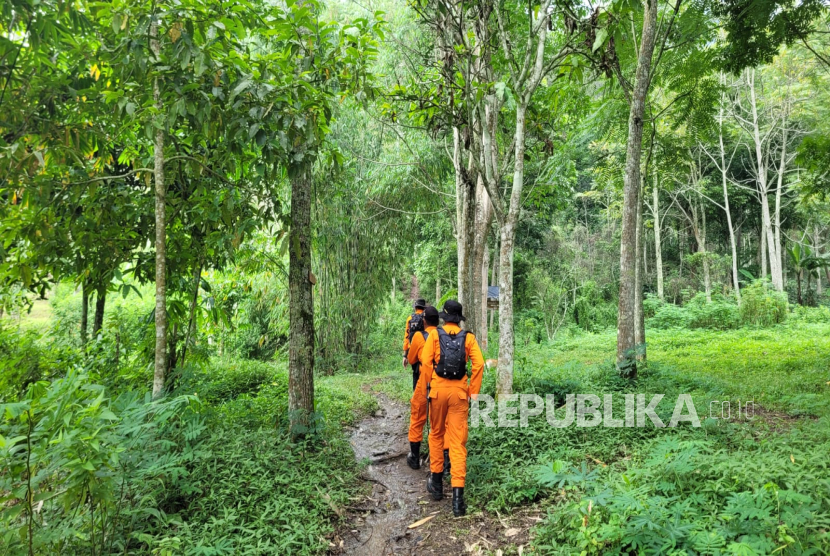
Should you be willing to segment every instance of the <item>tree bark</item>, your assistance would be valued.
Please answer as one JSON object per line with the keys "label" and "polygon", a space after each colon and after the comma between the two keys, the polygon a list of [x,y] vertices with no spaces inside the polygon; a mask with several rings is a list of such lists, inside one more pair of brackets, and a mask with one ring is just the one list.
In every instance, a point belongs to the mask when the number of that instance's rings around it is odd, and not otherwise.
{"label": "tree bark", "polygon": [[101,329],[103,324],[107,290],[106,286],[99,286],[96,291],[96,297],[95,312],[93,322],[93,328],[92,332],[93,336],[97,336]]}
{"label": "tree bark", "polygon": [[759,247],[761,273],[760,275],[762,279],[767,278],[767,253],[766,240],[767,242],[766,228],[763,222],[761,224],[761,230],[759,233],[760,236]]}
{"label": "tree bark", "polygon": [[661,236],[661,221],[659,207],[659,195],[657,183],[657,176],[655,172],[653,191],[652,189],[653,199],[654,236],[655,252],[655,263],[657,279],[657,292],[660,300],[664,300],[664,285],[663,266]]}
{"label": "tree bark", "polygon": [[499,362],[496,389],[497,398],[512,394],[515,340],[514,333],[513,294],[513,264],[515,233],[516,227],[521,210],[521,198],[523,186],[524,170],[526,103],[520,103],[516,109],[515,146],[515,157],[512,188],[509,209],[500,230],[499,293]]}
{"label": "tree bark", "polygon": [[[167,360],[166,270],[166,188],[164,172],[164,132],[160,125],[156,130],[154,149],[155,220],[155,356],[152,398],[157,398],[163,393]],[[158,38],[158,22],[154,19],[150,26],[150,44],[156,63],[160,63],[160,46]],[[156,109],[160,115],[163,110],[163,102],[161,96],[158,77],[154,77],[153,92]]]}
{"label": "tree bark", "polygon": [[732,256],[732,278],[734,290],[738,306],[741,304],[741,296],[738,269],[738,249],[735,231],[732,220],[729,199],[727,183],[727,170],[723,137],[724,108],[723,107],[724,100],[722,97],[719,113],[719,134],[720,168],[721,172],[724,201],[724,209],[727,219],[727,224],[730,236],[730,241]]}
{"label": "tree bark", "polygon": [[[761,137],[755,86],[755,69],[747,71],[747,82],[750,93],[750,104],[752,115],[752,130],[755,154],[759,194],[761,202],[763,227],[769,258],[769,264],[770,274],[773,286],[778,291],[783,291],[783,277],[780,265],[781,260],[776,251],[777,243],[775,239],[771,220],[768,195],[769,191],[767,158],[763,152],[763,141]],[[766,269],[764,264],[764,277]]]}
{"label": "tree bark", "polygon": [[391,304],[393,304],[394,306],[396,295],[396,280],[394,276],[392,278],[392,285],[390,294],[390,298]]}
{"label": "tree bark", "polygon": [[[497,284],[497,281],[500,253],[498,238],[495,243],[494,251],[493,255],[491,275],[488,286]],[[494,325],[494,320],[496,312],[497,311],[491,308],[489,318],[489,325],[488,329],[492,329]]]}
{"label": "tree bark", "polygon": [[88,325],[89,293],[87,284],[83,281],[82,287],[80,334],[82,345],[86,345],[88,338]]}
{"label": "tree bark", "polygon": [[774,231],[775,247],[774,252],[777,259],[777,267],[781,275],[780,281],[781,289],[778,291],[783,291],[785,284],[783,259],[781,237],[781,200],[783,189],[783,182],[786,170],[787,161],[786,157],[788,136],[787,115],[786,103],[782,119],[782,136],[781,156],[776,185],[775,200],[775,210]]}
{"label": "tree bark", "polygon": [[645,3],[645,12],[642,35],[633,90],[631,96],[624,181],[624,191],[621,239],[620,270],[620,289],[618,313],[617,360],[618,367],[623,375],[629,378],[636,378],[637,373],[635,356],[636,336],[636,268],[638,256],[637,247],[637,203],[641,186],[641,172],[642,138],[647,97],[650,83],[651,65],[654,51],[657,21],[657,5],[655,0],[651,0]]}
{"label": "tree bark", "polygon": [[479,331],[478,338],[481,349],[486,350],[488,346],[487,302],[489,266],[489,250],[485,242],[483,252],[484,257],[483,262],[480,268],[481,286],[481,293],[479,305]]}
{"label": "tree bark", "polygon": [[465,274],[467,267],[466,214],[465,215],[466,201],[465,195],[466,189],[463,176],[462,159],[462,148],[459,128],[453,128],[453,163],[455,171],[456,201],[456,235],[457,257],[457,295],[459,302],[463,304],[466,296],[465,287]]}
{"label": "tree bark", "polygon": [[643,299],[643,290],[645,267],[644,268],[645,254],[642,248],[645,246],[643,226],[643,195],[644,189],[643,184],[640,185],[638,197],[636,229],[637,248],[637,265],[635,271],[635,344],[637,347],[637,361],[646,362],[646,342],[644,322]]}
{"label": "tree bark", "polygon": [[312,186],[309,166],[303,166],[296,171],[291,180],[291,226],[289,236],[290,245],[289,252],[289,404],[288,403],[290,427],[294,437],[300,436],[309,428],[314,408],[314,384],[313,380],[314,360],[314,327],[312,290],[314,278],[311,267],[311,208]]}

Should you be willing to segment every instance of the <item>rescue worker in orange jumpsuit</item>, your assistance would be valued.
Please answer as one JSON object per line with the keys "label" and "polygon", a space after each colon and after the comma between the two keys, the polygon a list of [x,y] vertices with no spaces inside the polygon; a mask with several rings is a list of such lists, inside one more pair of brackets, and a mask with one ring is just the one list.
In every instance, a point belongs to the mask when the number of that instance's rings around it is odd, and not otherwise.
{"label": "rescue worker in orange jumpsuit", "polygon": [[[414,303],[414,313],[409,316],[406,321],[403,345],[403,367],[406,368],[409,363],[408,358],[408,352],[410,348],[411,340],[416,330],[413,330],[413,319],[421,320],[426,304],[425,300],[423,298],[419,298]],[[415,387],[418,379],[413,374],[413,390]],[[414,328],[423,330],[423,326],[418,326],[417,322]]]}
{"label": "rescue worker in orange jumpsuit", "polygon": [[[410,426],[408,436],[410,447],[410,452],[407,456],[407,464],[414,470],[420,469],[420,450],[423,433],[428,416],[428,384],[423,375],[419,373],[421,352],[430,333],[436,330],[439,323],[439,313],[435,307],[427,306],[423,313],[425,329],[414,334],[409,350],[408,359],[413,368],[413,373],[418,376],[414,392],[410,402],[411,406]],[[449,478],[450,472],[449,445],[445,443],[443,451],[444,461],[443,473],[445,478]]]}
{"label": "rescue worker in orange jumpsuit", "polygon": [[[483,355],[473,334],[460,328],[460,322],[466,320],[462,313],[462,305],[454,300],[448,300],[439,315],[445,322],[443,329],[435,329],[431,331],[421,352],[421,375],[429,386],[429,407],[431,426],[429,437],[430,457],[430,476],[427,483],[427,489],[435,500],[442,500],[443,493],[441,448],[448,442],[451,467],[452,507],[455,516],[466,515],[466,506],[463,495],[466,473],[466,444],[468,436],[468,416],[470,399],[477,399],[481,387],[484,364]],[[467,361],[472,361],[472,371],[469,381],[467,375]]]}

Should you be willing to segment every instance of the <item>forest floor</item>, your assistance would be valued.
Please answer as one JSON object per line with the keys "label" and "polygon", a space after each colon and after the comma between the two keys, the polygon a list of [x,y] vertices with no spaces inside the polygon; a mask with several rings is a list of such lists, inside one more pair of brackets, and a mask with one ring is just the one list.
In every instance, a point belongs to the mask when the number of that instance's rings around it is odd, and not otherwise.
{"label": "forest floor", "polygon": [[478,511],[461,518],[452,516],[450,488],[446,483],[444,500],[435,502],[425,489],[429,468],[428,455],[422,454],[421,470],[412,470],[407,464],[408,444],[409,406],[378,391],[376,381],[365,386],[378,398],[380,409],[363,419],[351,433],[350,441],[358,461],[368,463],[361,477],[371,485],[371,491],[350,508],[347,520],[334,539],[332,553],[372,556],[398,554],[463,554],[496,553],[513,546],[521,555],[528,540],[528,530],[542,520],[537,510],[524,510],[505,517]]}
{"label": "forest floor", "polygon": [[[619,490],[622,475],[644,477],[638,487],[657,497],[663,485],[689,496],[705,482],[714,491],[726,488],[724,496],[713,502],[726,508],[735,493],[762,492],[772,483],[811,492],[826,478],[828,450],[826,420],[830,413],[830,328],[827,324],[794,323],[773,328],[726,331],[652,331],[650,338],[650,362],[636,390],[665,393],[672,400],[681,392],[693,395],[704,427],[696,429],[556,429],[545,426],[543,417],[526,429],[470,428],[466,518],[452,516],[449,485],[445,484],[445,500],[435,503],[425,489],[429,464],[425,457],[420,470],[411,470],[407,464],[410,381],[409,373],[382,364],[376,373],[356,377],[363,394],[375,399],[379,407],[346,431],[361,470],[362,489],[330,540],[331,554],[486,554],[496,556],[539,552],[541,546],[575,547],[583,536],[596,547],[604,544],[597,531],[586,529],[571,486],[565,490],[541,487],[539,477],[546,461],[561,460],[577,466],[587,464],[588,481],[579,489]],[[612,355],[615,335],[611,332],[566,337],[554,344],[521,346],[515,371],[517,392],[613,392],[622,387],[614,381]],[[670,449],[674,457],[695,459],[695,467],[708,476],[688,482],[662,477],[652,466],[663,449]],[[755,400],[754,419],[707,420],[710,400]],[[819,546],[822,542],[808,529],[801,530],[806,545]],[[826,518],[823,495],[818,497],[813,519]],[[494,375],[486,371],[483,392],[494,393]],[[687,525],[697,528],[711,528],[718,524],[698,520]],[[742,478],[724,488],[719,482],[731,474]],[[753,461],[753,467],[734,467],[738,461]]]}

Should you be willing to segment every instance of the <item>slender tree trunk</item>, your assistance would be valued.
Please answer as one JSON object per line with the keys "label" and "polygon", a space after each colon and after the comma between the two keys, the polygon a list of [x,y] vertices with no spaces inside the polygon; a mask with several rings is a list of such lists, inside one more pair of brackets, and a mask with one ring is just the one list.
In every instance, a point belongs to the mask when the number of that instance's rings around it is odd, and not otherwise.
{"label": "slender tree trunk", "polygon": [[489,198],[483,183],[483,176],[479,176],[475,192],[475,203],[473,207],[475,211],[472,239],[471,276],[471,292],[476,292],[469,296],[470,309],[466,316],[470,317],[469,312],[474,312],[475,316],[468,328],[479,337],[479,341],[486,345],[487,324],[486,319],[486,285],[489,266],[488,262],[489,254],[487,243],[488,231],[492,222],[493,214]]}
{"label": "slender tree trunk", "polygon": [[[155,208],[155,353],[153,391],[153,398],[159,397],[163,393],[167,363],[167,329],[166,298],[166,188],[164,172],[164,132],[160,125],[155,131],[154,158]],[[160,46],[158,38],[158,22],[154,19],[150,27],[150,45],[157,63],[160,62]],[[155,106],[160,116],[163,112],[163,102],[161,96],[158,77],[154,77],[153,90]]]}
{"label": "slender tree trunk", "polygon": [[779,259],[776,250],[776,241],[769,208],[769,199],[767,194],[761,195],[762,211],[762,220],[765,231],[766,252],[765,255],[769,269],[771,280],[774,288],[778,291],[783,291],[783,275],[781,267],[779,265]]}
{"label": "slender tree trunk", "polygon": [[720,164],[724,202],[724,208],[726,215],[729,232],[732,255],[732,278],[734,291],[738,305],[741,305],[741,297],[738,270],[738,251],[735,231],[732,222],[728,191],[727,182],[727,171],[725,155],[725,150],[723,138],[723,127],[724,111],[722,98],[722,103],[719,114],[719,144],[721,164]]}
{"label": "slender tree trunk", "polygon": [[93,336],[97,336],[101,329],[103,324],[107,290],[106,286],[99,286],[96,291],[96,298],[95,311],[93,323],[93,328],[92,332]]}
{"label": "slender tree trunk", "polygon": [[454,127],[453,132],[454,143],[453,162],[455,173],[456,199],[456,235],[457,257],[457,295],[459,302],[464,303],[465,296],[465,272],[468,266],[466,249],[467,243],[466,224],[467,220],[465,210],[467,205],[465,196],[466,188],[463,175],[464,171],[462,166],[462,148],[459,129]]}
{"label": "slender tree trunk", "polygon": [[801,286],[803,273],[800,269],[796,274],[797,288],[797,301],[798,305],[803,305],[802,294],[802,290]]}
{"label": "slender tree trunk", "polygon": [[634,357],[636,342],[636,269],[638,256],[637,247],[637,203],[641,186],[641,171],[642,137],[646,104],[650,81],[650,73],[655,43],[657,20],[657,4],[655,0],[651,0],[646,3],[642,35],[633,90],[631,96],[624,181],[624,191],[621,239],[620,272],[620,289],[618,315],[617,360],[618,366],[623,375],[630,378],[636,378],[637,371]]}
{"label": "slender tree trunk", "polygon": [[637,249],[637,265],[635,271],[635,343],[637,347],[637,361],[645,362],[647,358],[646,351],[646,342],[644,322],[643,299],[643,289],[645,269],[645,254],[642,248],[645,246],[643,224],[643,195],[644,189],[643,184],[640,185],[638,197],[636,229]]}
{"label": "slender tree trunk", "polygon": [[89,293],[87,284],[83,281],[82,286],[81,315],[80,332],[82,345],[86,345],[88,338],[88,323],[89,301]]}
{"label": "slender tree trunk", "polygon": [[514,335],[513,308],[513,254],[515,230],[510,224],[505,224],[502,228],[500,233],[499,292],[499,363],[496,390],[497,397],[512,394],[513,372],[513,360],[515,340]]}
{"label": "slender tree trunk", "polygon": [[314,384],[313,380],[314,360],[314,326],[312,288],[314,279],[311,266],[311,209],[312,185],[309,165],[303,165],[291,179],[291,226],[289,238],[289,317],[290,321],[289,340],[289,414],[290,426],[293,436],[301,436],[311,423],[310,418],[314,410]]}
{"label": "slender tree trunk", "polygon": [[757,106],[755,83],[755,69],[747,71],[747,79],[750,92],[750,103],[752,114],[752,128],[755,151],[758,186],[761,201],[763,229],[766,236],[766,244],[768,252],[770,274],[773,286],[778,291],[783,291],[783,278],[780,264],[781,260],[776,251],[777,243],[775,239],[770,213],[768,195],[769,191],[767,158],[763,152],[763,142],[761,137]]}
{"label": "slender tree trunk", "polygon": [[781,289],[778,291],[783,291],[785,284],[783,256],[781,237],[781,202],[787,163],[787,152],[788,130],[787,119],[788,110],[786,101],[782,117],[782,138],[781,155],[776,184],[775,199],[774,231],[775,245],[775,255],[777,259],[777,266],[781,275]]}
{"label": "slender tree trunk", "polygon": [[520,103],[516,109],[515,148],[515,157],[512,188],[509,209],[500,230],[499,293],[499,363],[496,390],[497,397],[512,394],[515,340],[514,333],[513,292],[513,267],[515,232],[517,223],[520,216],[524,173],[525,131],[526,103]]}
{"label": "slender tree trunk", "polygon": [[438,273],[439,269],[436,267],[436,284],[434,304],[437,308],[441,298],[441,279]]}
{"label": "slender tree trunk", "polygon": [[659,206],[659,196],[656,172],[652,191],[653,197],[654,236],[655,252],[655,261],[657,280],[657,292],[660,300],[664,300],[664,282],[661,237],[661,222]]}
{"label": "slender tree trunk", "polygon": [[761,226],[759,246],[759,255],[761,271],[760,275],[763,280],[767,277],[767,250],[766,243],[767,239],[766,228],[762,221]]}
{"label": "slender tree trunk", "polygon": [[[496,238],[495,246],[493,256],[491,275],[489,285],[496,285],[497,281],[500,253],[498,238]],[[494,325],[494,320],[496,312],[497,311],[491,308],[489,318],[489,325],[488,329],[492,329]]]}
{"label": "slender tree trunk", "polygon": [[463,214],[465,222],[464,227],[465,259],[463,269],[463,280],[464,286],[463,297],[459,296],[459,301],[464,306],[466,319],[463,324],[464,329],[468,330],[475,334],[478,333],[478,318],[477,303],[478,295],[477,264],[481,264],[476,252],[476,186],[465,179],[464,207]]}
{"label": "slender tree trunk", "polygon": [[394,276],[392,278],[392,285],[390,295],[390,301],[392,305],[394,305],[396,296],[396,280]]}
{"label": "slender tree trunk", "polygon": [[485,241],[483,250],[484,258],[483,263],[480,269],[481,283],[481,294],[479,306],[479,331],[478,338],[481,349],[486,350],[488,346],[487,300],[488,288],[489,262],[489,250]]}

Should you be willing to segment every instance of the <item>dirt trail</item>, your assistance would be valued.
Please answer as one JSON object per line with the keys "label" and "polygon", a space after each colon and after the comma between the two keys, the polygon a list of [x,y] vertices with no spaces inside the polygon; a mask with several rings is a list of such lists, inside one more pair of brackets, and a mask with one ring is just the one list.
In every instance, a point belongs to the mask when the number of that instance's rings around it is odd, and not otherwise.
{"label": "dirt trail", "polygon": [[[528,543],[528,527],[535,522],[525,513],[506,519],[496,519],[481,512],[470,511],[470,515],[462,518],[453,518],[449,484],[445,483],[445,499],[439,502],[433,501],[426,491],[426,482],[429,470],[429,461],[422,461],[421,470],[412,470],[407,466],[408,442],[409,406],[389,399],[385,394],[376,393],[381,409],[361,422],[352,433],[350,440],[358,461],[370,461],[362,477],[372,485],[370,494],[349,508],[350,513],[346,524],[335,537],[331,552],[335,554],[349,554],[371,556],[398,554],[477,554],[510,546],[519,547]],[[429,517],[425,523],[410,529],[409,526]]]}

